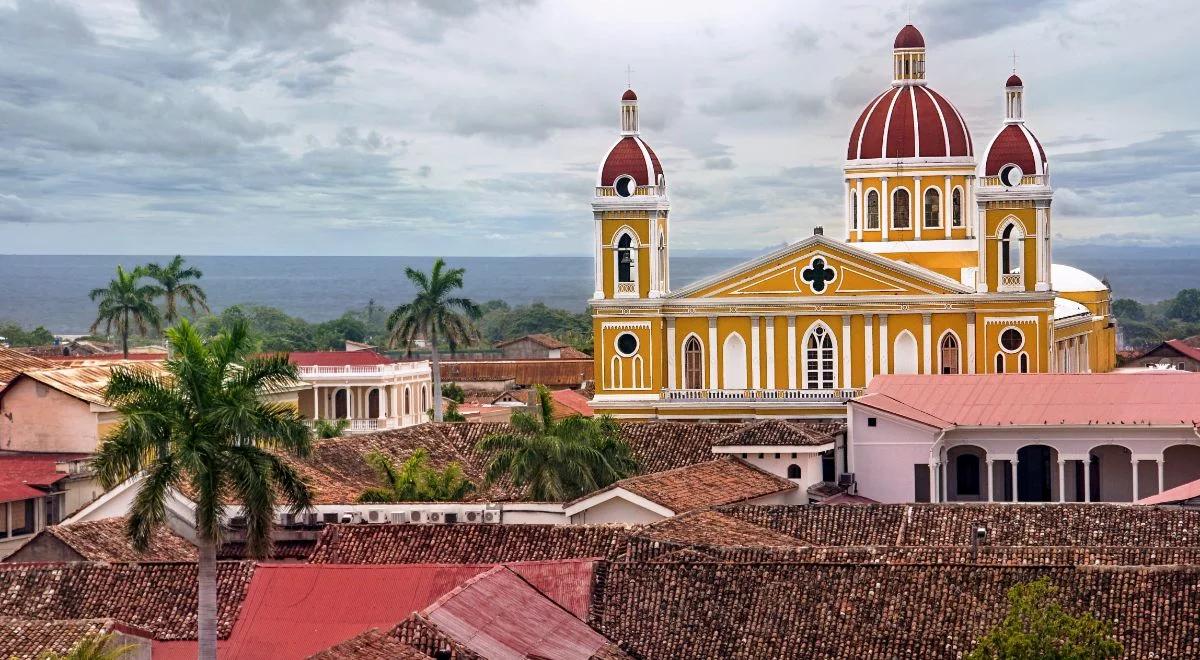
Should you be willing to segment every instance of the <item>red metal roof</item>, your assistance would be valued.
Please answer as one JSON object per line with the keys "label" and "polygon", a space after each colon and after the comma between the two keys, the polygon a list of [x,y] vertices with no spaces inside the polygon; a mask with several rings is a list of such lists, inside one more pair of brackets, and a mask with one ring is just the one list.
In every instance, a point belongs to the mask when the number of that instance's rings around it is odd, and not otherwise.
{"label": "red metal roof", "polygon": [[373,351],[367,350],[359,351],[328,351],[294,352],[289,354],[290,361],[298,366],[360,366],[386,364],[393,363],[390,359]]}
{"label": "red metal roof", "polygon": [[1170,339],[1164,343],[1177,351],[1181,354],[1196,360],[1200,360],[1200,348],[1188,344],[1186,340],[1178,339]]}
{"label": "red metal roof", "polygon": [[533,657],[587,660],[609,644],[608,640],[572,614],[554,603],[509,568],[500,565],[473,578],[444,596],[422,613],[443,632],[469,649],[487,658],[522,658]]}
{"label": "red metal roof", "polygon": [[1195,480],[1164,491],[1155,495],[1150,496],[1137,501],[1137,504],[1149,505],[1158,504],[1172,504],[1200,498],[1200,480]]}
{"label": "red metal roof", "polygon": [[[997,175],[1003,166],[1010,163],[1018,165],[1025,174],[1040,174],[1044,172],[1046,160],[1044,150],[1035,136],[1021,124],[1008,124],[996,136],[989,147],[985,161],[985,175],[990,176]],[[1037,148],[1038,154],[1034,154],[1033,147]]]}
{"label": "red metal roof", "polygon": [[[218,642],[222,659],[303,658],[330,647],[371,628],[389,629],[414,612],[423,610],[466,581],[496,566],[491,564],[330,565],[326,564],[258,564],[229,638]],[[578,582],[586,583],[590,602],[591,562],[564,562],[568,567],[541,566],[561,562],[534,562],[513,567],[541,589],[559,587],[559,598],[576,605]],[[195,640],[154,643],[154,658],[194,658],[197,650]]]}
{"label": "red metal roof", "polygon": [[577,414],[587,417],[592,417],[594,414],[590,404],[590,400],[578,391],[569,389],[552,390],[551,395],[556,408],[561,407],[564,409],[564,416],[568,416],[572,414]]}
{"label": "red metal roof", "polygon": [[924,48],[925,44],[923,36],[917,28],[911,24],[906,24],[897,35],[894,42],[894,48],[898,49],[907,48]]}
{"label": "red metal roof", "polygon": [[852,129],[847,151],[847,159],[941,157],[968,157],[974,154],[968,129],[960,114],[944,97],[926,85],[903,85],[887,89],[867,105]]}
{"label": "red metal roof", "polygon": [[1195,426],[1200,419],[1200,374],[1164,371],[1152,373],[1061,374],[917,375],[882,375],[874,377],[864,396],[854,399],[855,403],[899,415],[938,428],[952,428],[957,426],[1064,425],[1124,425]]}
{"label": "red metal roof", "polygon": [[[615,145],[606,157],[601,172],[599,186],[613,186],[616,179],[622,175],[631,175],[638,185],[654,185],[662,171],[662,167],[652,149],[640,137],[626,136]],[[647,169],[646,154],[650,157],[652,172]],[[645,153],[641,150],[645,147]]]}
{"label": "red metal roof", "polygon": [[56,470],[56,463],[86,458],[89,454],[71,453],[0,453],[0,503],[36,498],[45,495],[47,488],[68,476],[67,474]]}

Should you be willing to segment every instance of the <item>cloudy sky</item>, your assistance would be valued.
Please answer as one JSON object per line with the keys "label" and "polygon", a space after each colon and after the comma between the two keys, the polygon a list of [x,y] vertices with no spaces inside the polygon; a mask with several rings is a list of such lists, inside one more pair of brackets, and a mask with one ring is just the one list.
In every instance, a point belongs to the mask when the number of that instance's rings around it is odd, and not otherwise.
{"label": "cloudy sky", "polygon": [[675,249],[760,248],[809,235],[814,225],[841,228],[840,168],[849,129],[863,106],[889,83],[891,41],[908,14],[926,36],[930,83],[962,110],[980,146],[1000,124],[1002,87],[1014,49],[1027,87],[1026,116],[1049,153],[1056,189],[1054,222],[1060,241],[1142,244],[1200,242],[1200,40],[1200,3],[1188,0],[1130,3],[1125,0],[921,0],[886,2],[765,2],[502,0],[21,0],[0,2],[0,253],[506,255],[587,254],[591,237],[589,199],[596,165],[617,133],[617,105],[629,65],[641,102],[643,134],[658,152],[671,182]]}

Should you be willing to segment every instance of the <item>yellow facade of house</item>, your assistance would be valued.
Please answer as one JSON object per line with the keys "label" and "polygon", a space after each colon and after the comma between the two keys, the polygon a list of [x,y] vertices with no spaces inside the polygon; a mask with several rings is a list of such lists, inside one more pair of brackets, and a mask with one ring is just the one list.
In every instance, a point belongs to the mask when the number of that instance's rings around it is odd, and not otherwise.
{"label": "yellow facade of house", "polygon": [[1109,371],[1114,367],[1115,335],[1107,287],[1082,271],[1052,264],[1049,170],[1040,146],[1023,125],[1021,81],[1014,75],[1006,86],[1006,120],[982,157],[977,159],[965,124],[947,100],[925,87],[923,38],[910,25],[897,37],[893,85],[869,104],[853,129],[845,170],[844,236],[836,239],[821,232],[684,288],[671,289],[669,275],[670,202],[660,162],[638,132],[636,95],[627,90],[621,104],[622,136],[601,164],[594,199],[595,291],[593,295],[596,387],[593,408],[619,417],[739,419],[778,416],[793,418],[843,416],[846,403],[880,373],[992,373]]}

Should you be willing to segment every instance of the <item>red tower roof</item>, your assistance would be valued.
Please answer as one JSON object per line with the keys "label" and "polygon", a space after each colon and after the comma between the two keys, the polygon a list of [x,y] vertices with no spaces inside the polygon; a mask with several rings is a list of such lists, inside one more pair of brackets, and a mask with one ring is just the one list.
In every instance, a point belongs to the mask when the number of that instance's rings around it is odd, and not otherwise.
{"label": "red tower roof", "polygon": [[847,159],[954,157],[969,157],[973,155],[973,147],[968,129],[961,115],[953,105],[937,92],[924,85],[904,85],[889,88],[868,104],[855,124],[848,143]]}
{"label": "red tower roof", "polygon": [[1019,76],[1014,73],[1007,79],[1006,84],[1007,87],[1023,86],[1023,81]]}
{"label": "red tower roof", "polygon": [[637,100],[637,96],[635,92],[631,89],[627,89],[622,96],[622,101],[630,101]]}
{"label": "red tower roof", "polygon": [[613,186],[616,179],[622,175],[629,175],[633,177],[637,185],[655,185],[662,172],[661,164],[652,149],[639,136],[626,136],[617,142],[605,158],[600,170],[599,186]]}
{"label": "red tower roof", "polygon": [[1012,123],[1006,125],[993,139],[989,145],[984,158],[984,176],[997,176],[1003,166],[1011,163],[1019,166],[1024,174],[1045,174],[1047,161],[1044,150],[1035,136],[1021,123]]}
{"label": "red tower roof", "polygon": [[923,36],[917,28],[911,24],[906,24],[897,35],[894,44],[894,48],[898,49],[917,48],[924,48],[925,44]]}

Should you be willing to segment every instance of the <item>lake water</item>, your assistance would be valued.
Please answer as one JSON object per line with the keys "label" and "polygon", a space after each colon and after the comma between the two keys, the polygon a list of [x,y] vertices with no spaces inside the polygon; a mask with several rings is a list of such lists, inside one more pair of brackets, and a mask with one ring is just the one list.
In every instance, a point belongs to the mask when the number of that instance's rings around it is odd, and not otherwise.
{"label": "lake water", "polygon": [[[237,303],[257,303],[276,307],[312,322],[334,318],[349,309],[364,307],[371,298],[388,309],[411,295],[412,290],[402,272],[407,265],[427,270],[434,259],[427,257],[299,257],[197,256],[187,259],[204,271],[203,285],[215,310]],[[90,290],[108,283],[117,263],[129,267],[150,261],[165,261],[167,257],[135,256],[0,256],[0,321],[15,321],[26,326],[42,325],[56,333],[84,333],[94,317],[94,306],[86,296]],[[465,294],[479,302],[498,298],[514,305],[539,301],[551,306],[582,312],[592,291],[592,259],[585,257],[448,257],[449,265],[466,268]],[[1055,246],[1055,261],[1080,267],[1099,277],[1108,277],[1117,297],[1130,297],[1146,302],[1169,298],[1182,288],[1200,287],[1200,252],[1193,248],[1149,248],[1082,246]],[[672,281],[676,288],[744,261],[747,257],[673,256]]]}

